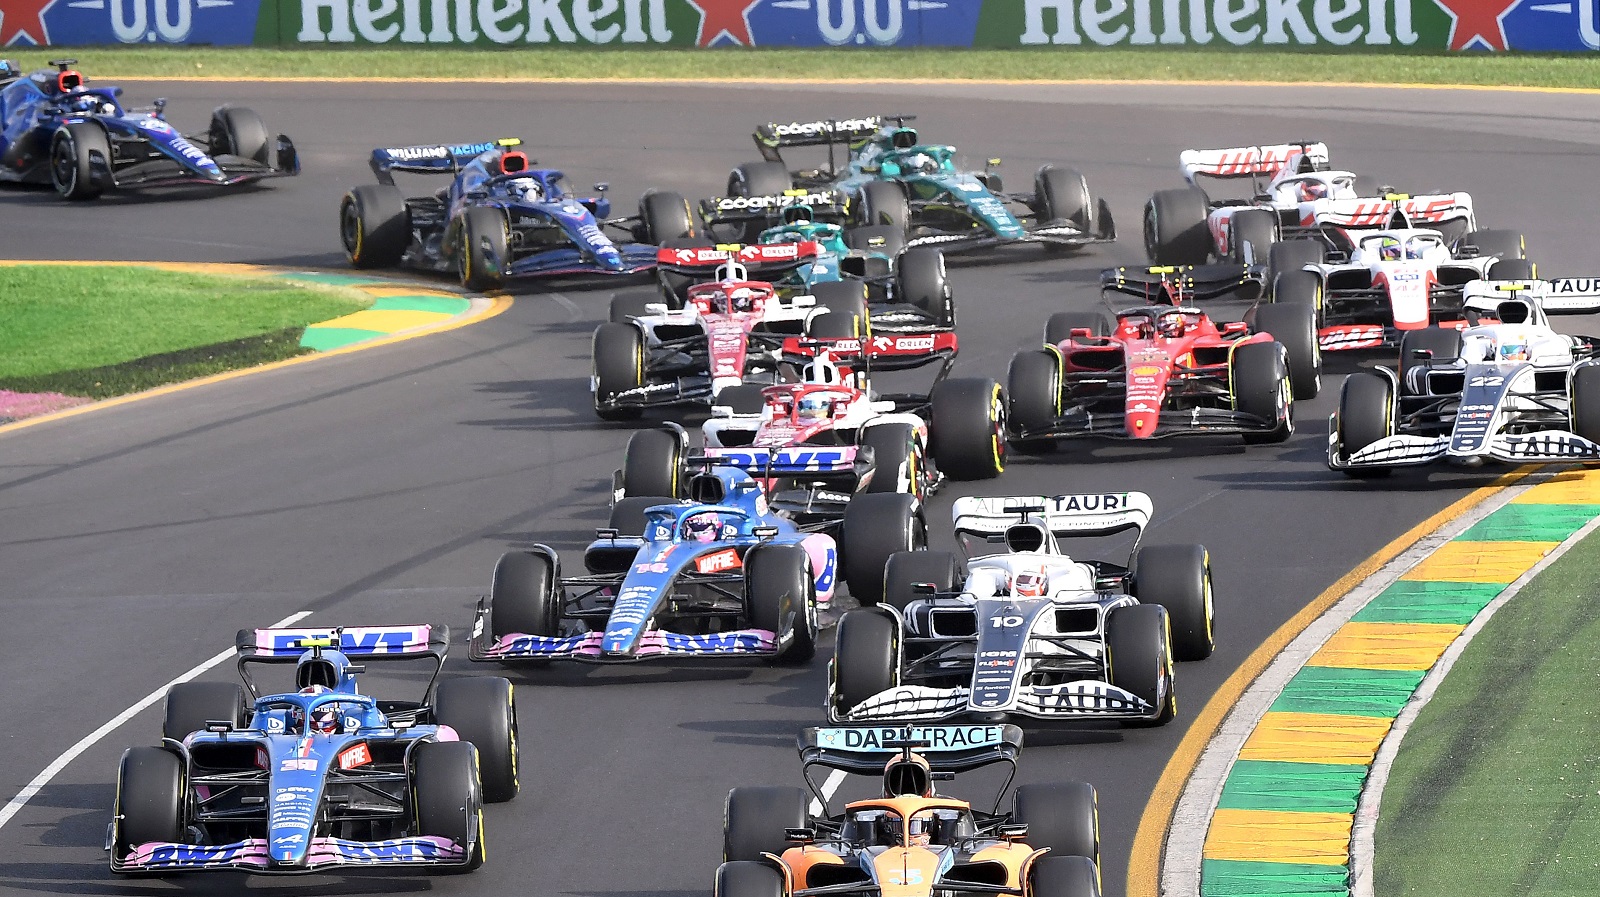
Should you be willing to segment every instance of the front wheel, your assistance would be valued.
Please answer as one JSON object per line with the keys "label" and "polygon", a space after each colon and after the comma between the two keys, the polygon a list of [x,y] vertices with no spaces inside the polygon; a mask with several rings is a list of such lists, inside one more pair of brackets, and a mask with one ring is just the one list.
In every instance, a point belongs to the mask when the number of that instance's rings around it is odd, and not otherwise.
{"label": "front wheel", "polygon": [[783,875],[768,862],[751,860],[725,862],[718,867],[715,874],[713,897],[783,897],[785,890]]}
{"label": "front wheel", "polygon": [[[1335,420],[1335,436],[1345,461],[1359,451],[1394,433],[1394,394],[1390,381],[1383,375],[1367,372],[1356,372],[1347,376],[1341,390],[1339,406]],[[1388,467],[1344,469],[1345,474],[1356,477],[1369,477],[1387,475],[1390,471]]]}
{"label": "front wheel", "polygon": [[1285,350],[1295,400],[1310,400],[1320,393],[1320,380],[1323,364],[1317,328],[1317,308],[1310,302],[1280,302],[1260,305],[1255,312],[1254,329],[1271,335]]}
{"label": "front wheel", "polygon": [[1096,791],[1091,784],[1083,782],[1020,784],[1013,794],[1013,821],[1028,824],[1027,844],[1035,849],[1050,848],[1049,857],[1084,857],[1098,865],[1100,845]]}
{"label": "front wheel", "polygon": [[1105,629],[1105,650],[1109,681],[1115,686],[1131,693],[1158,709],[1155,717],[1144,722],[1159,726],[1171,721],[1176,715],[1176,699],[1173,684],[1169,622],[1165,608],[1154,604],[1117,607],[1108,614]]}
{"label": "front wheel", "polygon": [[1005,398],[998,383],[989,378],[963,378],[942,380],[933,389],[930,428],[931,453],[940,470],[957,480],[973,480],[994,478],[1004,470],[1006,454]]}
{"label": "front wheel", "polygon": [[137,745],[124,751],[120,762],[115,801],[116,836],[112,848],[114,863],[125,861],[132,850],[139,845],[153,842],[180,843],[184,840],[184,811],[186,803],[183,782],[183,763],[177,754],[164,748]]}
{"label": "front wheel", "polygon": [[747,552],[744,563],[747,614],[752,628],[773,632],[781,645],[788,642],[773,659],[780,664],[806,663],[815,655],[817,634],[815,583],[806,551],[798,545],[769,545],[757,545]]}
{"label": "front wheel", "polygon": [[482,788],[477,759],[477,751],[469,741],[426,742],[417,746],[411,754],[412,794],[417,834],[448,839],[468,851],[461,871],[471,871],[481,866],[485,856],[482,816]]}
{"label": "front wheel", "polygon": [[504,211],[490,207],[474,207],[466,210],[460,222],[461,243],[457,260],[461,282],[466,289],[477,292],[495,289],[502,285],[509,262],[507,220]]}
{"label": "front wheel", "polygon": [[639,328],[630,324],[608,322],[600,325],[594,333],[592,345],[592,374],[594,382],[594,399],[597,415],[605,420],[624,420],[638,418],[643,410],[637,407],[615,407],[610,404],[619,394],[642,386],[644,378],[644,336]]}
{"label": "front wheel", "polygon": [[272,142],[265,124],[257,113],[247,107],[223,106],[214,111],[208,136],[212,156],[226,154],[251,160],[261,165],[271,167],[272,162],[270,154]]}
{"label": "front wheel", "polygon": [[897,644],[900,629],[894,619],[884,612],[864,607],[844,614],[837,625],[835,655],[831,665],[829,714],[835,720],[843,720],[848,712],[870,698],[894,687],[899,679]]}
{"label": "front wheel", "polygon": [[547,554],[512,550],[502,555],[495,566],[490,593],[490,627],[492,635],[497,639],[512,635],[555,636],[560,632],[561,601],[559,568]]}
{"label": "front wheel", "polygon": [[948,281],[944,254],[939,249],[931,247],[915,247],[903,252],[896,261],[896,300],[915,306],[932,317],[935,327],[954,327],[956,323],[955,306],[951,287]]}
{"label": "front wheel", "polygon": [[1278,443],[1286,441],[1293,432],[1292,406],[1293,396],[1290,373],[1282,345],[1276,342],[1261,342],[1242,345],[1235,349],[1230,370],[1235,409],[1270,423],[1270,428],[1264,431],[1247,432],[1244,437],[1247,444]]}

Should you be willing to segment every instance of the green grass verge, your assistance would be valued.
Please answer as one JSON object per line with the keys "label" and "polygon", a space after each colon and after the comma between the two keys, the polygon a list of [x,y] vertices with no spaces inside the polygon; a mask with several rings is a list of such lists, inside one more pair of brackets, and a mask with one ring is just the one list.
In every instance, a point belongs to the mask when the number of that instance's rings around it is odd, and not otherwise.
{"label": "green grass verge", "polygon": [[1406,736],[1384,793],[1376,834],[1375,893],[1381,896],[1483,894],[1541,897],[1600,894],[1600,705],[1593,700],[1600,682],[1600,615],[1596,614],[1595,584],[1600,573],[1600,537],[1590,535],[1529,583],[1475,638]]}
{"label": "green grass verge", "polygon": [[[142,48],[82,48],[73,52],[90,77],[99,81],[146,76],[185,77],[448,77],[693,79],[739,77],[770,79],[819,78],[891,81],[912,78],[942,78],[1025,81],[1094,79],[1463,84],[1600,89],[1600,67],[1590,55],[1442,53],[1390,54],[1317,51],[1113,49],[876,49],[872,50],[732,48],[717,50],[591,48],[439,49]],[[67,52],[54,46],[46,53],[28,51],[17,54],[25,69],[37,68]]]}
{"label": "green grass verge", "polygon": [[297,341],[305,326],[359,310],[371,300],[354,291],[275,278],[198,274],[128,266],[24,266],[0,266],[0,358],[0,388],[24,392],[54,392],[101,398],[301,354]]}

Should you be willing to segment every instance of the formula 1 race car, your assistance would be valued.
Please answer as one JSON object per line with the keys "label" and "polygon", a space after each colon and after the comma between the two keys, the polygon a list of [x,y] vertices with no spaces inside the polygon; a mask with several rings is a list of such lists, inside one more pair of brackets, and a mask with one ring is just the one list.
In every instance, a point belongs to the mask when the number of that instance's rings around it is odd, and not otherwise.
{"label": "formula 1 race car", "polygon": [[[1321,361],[1309,336],[1314,309],[1308,303],[1287,304],[1257,319],[1257,332],[1244,322],[1216,323],[1196,307],[1153,305],[1119,311],[1114,329],[1097,313],[1056,313],[1047,325],[1045,347],[1015,354],[1008,373],[1009,425],[1012,445],[1025,449],[1037,448],[1057,439],[1100,437],[1145,440],[1180,435],[1241,434],[1247,443],[1284,442],[1293,432],[1293,400],[1316,395]],[[1275,337],[1279,331],[1311,346],[1293,357]]]}
{"label": "formula 1 race car", "polygon": [[[1085,178],[1074,169],[1045,165],[1036,173],[1033,193],[1005,193],[994,167],[996,159],[981,173],[957,169],[952,146],[922,144],[916,131],[903,125],[915,116],[871,117],[841,120],[763,124],[753,135],[764,161],[739,166],[729,175],[728,194],[734,198],[780,194],[792,188],[836,190],[848,196],[854,220],[861,225],[886,225],[906,234],[906,246],[938,245],[952,251],[1034,242],[1065,249],[1115,240],[1115,226],[1107,203],[1091,198]],[[782,148],[827,146],[829,159],[825,168],[792,171],[781,154]],[[843,167],[836,166],[835,145],[848,146],[848,156]]]}
{"label": "formula 1 race car", "polygon": [[[827,705],[830,722],[939,720],[966,714],[1013,714],[1042,719],[1113,719],[1163,725],[1176,714],[1172,661],[1202,660],[1214,650],[1212,582],[1207,551],[1200,545],[1139,546],[1152,511],[1148,495],[1128,493],[957,499],[953,508],[955,534],[968,560],[965,564],[946,551],[897,552],[886,564],[884,601],[843,615],[838,626]],[[1126,565],[1069,557],[1058,545],[1059,538],[1108,535],[1132,530],[1135,544]]]}
{"label": "formula 1 race car", "polygon": [[0,61],[0,182],[51,183],[64,199],[89,200],[113,190],[181,186],[232,186],[300,173],[298,158],[292,142],[282,134],[273,139],[257,114],[247,108],[227,105],[214,109],[207,133],[183,135],[165,120],[166,99],[157,99],[151,109],[127,110],[120,104],[120,87],[86,88],[84,75],[70,68],[77,60],[52,60],[56,70],[45,69],[23,76],[12,61]]}
{"label": "formula 1 race car", "polygon": [[[539,167],[519,149],[519,139],[503,139],[483,143],[375,148],[369,163],[379,183],[354,188],[342,198],[340,214],[340,236],[350,263],[357,268],[388,268],[402,265],[429,271],[457,273],[468,290],[495,289],[511,278],[542,276],[627,275],[654,269],[657,242],[694,235],[695,227],[687,201],[675,193],[648,191],[641,199],[637,218],[613,218],[605,184],[595,184],[597,196],[581,197],[570,194],[561,171]],[[407,198],[394,182],[395,172],[451,175],[451,185],[434,193]],[[637,242],[614,243],[604,228],[618,230]]]}
{"label": "formula 1 race car", "polygon": [[[1021,897],[1099,897],[1099,831],[1096,792],[1087,782],[1024,784],[1014,789],[1010,812],[999,811],[1000,801],[1014,776],[1023,733],[1013,725],[805,728],[798,737],[803,773],[820,809],[813,814],[806,788],[773,786],[732,788],[725,803],[723,862],[716,871],[714,893],[720,897],[800,897],[823,894],[856,897],[958,897],[1005,894]],[[935,781],[994,764],[1010,765],[1009,773],[988,811],[935,791]],[[832,811],[829,796],[812,779],[813,768],[881,777],[881,792]]]}
{"label": "formula 1 race car", "polygon": [[1600,279],[1576,278],[1545,281],[1477,282],[1466,285],[1466,314],[1472,326],[1460,331],[1446,326],[1405,331],[1401,339],[1398,372],[1382,367],[1349,375],[1344,384],[1337,413],[1330,418],[1328,465],[1353,476],[1383,475],[1396,467],[1422,465],[1443,460],[1474,467],[1489,459],[1510,464],[1600,460],[1600,339],[1559,334],[1549,326],[1547,315],[1600,313]]}
{"label": "formula 1 race car", "polygon": [[[436,681],[448,647],[448,627],[422,626],[244,629],[237,636],[238,666],[244,683],[184,682],[167,692],[161,747],[131,747],[121,757],[115,812],[106,837],[112,872],[146,874],[225,870],[267,873],[306,873],[338,867],[432,867],[461,872],[479,867],[485,856],[481,804],[514,798],[518,790],[516,713],[509,681],[493,676]],[[421,701],[378,700],[359,692],[353,659],[365,662],[426,661],[434,666]],[[295,692],[261,695],[248,667],[257,664],[295,664]]]}

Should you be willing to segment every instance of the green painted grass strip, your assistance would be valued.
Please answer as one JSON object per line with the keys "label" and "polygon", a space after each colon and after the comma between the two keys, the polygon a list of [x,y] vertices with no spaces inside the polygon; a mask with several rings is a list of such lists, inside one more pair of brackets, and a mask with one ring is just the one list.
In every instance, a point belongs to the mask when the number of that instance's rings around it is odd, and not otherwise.
{"label": "green painted grass strip", "polygon": [[1394,718],[1423,679],[1424,672],[1315,667],[1307,666],[1297,673],[1270,708],[1273,711]]}
{"label": "green painted grass strip", "polygon": [[1369,771],[1365,765],[1355,765],[1239,760],[1233,765],[1218,804],[1220,809],[1235,809],[1343,813],[1354,814],[1362,782]]}
{"label": "green painted grass strip", "polygon": [[314,326],[306,328],[299,343],[302,348],[320,352],[387,335],[378,331],[349,328],[327,328]]}
{"label": "green painted grass strip", "polygon": [[1484,583],[1423,582],[1401,580],[1392,584],[1353,617],[1353,621],[1366,622],[1467,624],[1504,589],[1504,584]]}
{"label": "green painted grass strip", "polygon": [[470,300],[454,297],[424,295],[414,296],[388,296],[376,298],[372,307],[375,310],[419,311],[455,315],[467,311],[471,306]]}
{"label": "green painted grass strip", "polygon": [[386,285],[390,282],[375,278],[359,275],[350,275],[315,272],[284,272],[274,276],[284,279],[325,284],[339,286],[377,286]]}
{"label": "green painted grass strip", "polygon": [[1345,866],[1332,866],[1205,859],[1202,866],[1201,897],[1325,897],[1329,895],[1348,896],[1348,872]]}
{"label": "green painted grass strip", "polygon": [[1465,541],[1508,541],[1561,542],[1569,537],[1600,512],[1600,507],[1588,505],[1530,504],[1508,504],[1487,517],[1456,538]]}

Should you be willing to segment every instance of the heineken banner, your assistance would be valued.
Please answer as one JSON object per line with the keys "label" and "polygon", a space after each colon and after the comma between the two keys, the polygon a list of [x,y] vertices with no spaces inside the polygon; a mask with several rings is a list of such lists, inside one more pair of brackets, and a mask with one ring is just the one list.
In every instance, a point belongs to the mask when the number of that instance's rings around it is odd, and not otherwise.
{"label": "heineken banner", "polygon": [[717,48],[739,46],[831,47],[986,47],[990,48],[1197,47],[1502,50],[1591,52],[1600,49],[1600,0],[0,0],[0,45],[194,44],[284,46],[456,46],[619,45]]}

